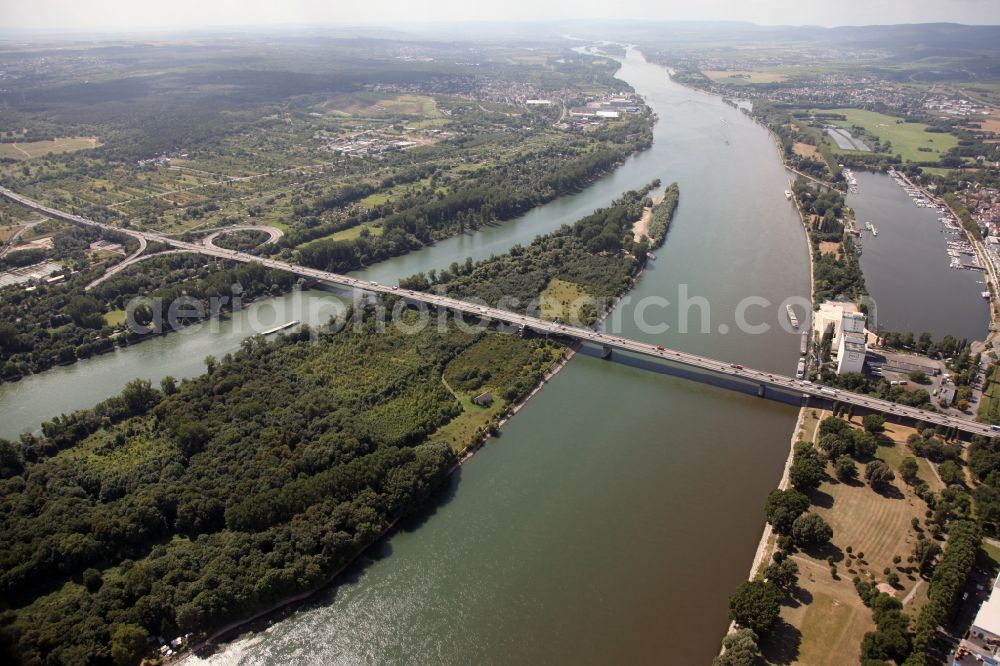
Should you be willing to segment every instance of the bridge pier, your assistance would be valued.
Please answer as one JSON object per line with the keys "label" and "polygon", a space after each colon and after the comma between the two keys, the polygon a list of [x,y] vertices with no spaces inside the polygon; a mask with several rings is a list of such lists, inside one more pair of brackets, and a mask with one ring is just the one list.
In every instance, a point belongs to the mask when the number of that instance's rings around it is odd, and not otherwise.
{"label": "bridge pier", "polygon": [[602,346],[601,354],[601,358],[606,360],[611,358],[612,354],[612,348],[606,344]]}
{"label": "bridge pier", "polygon": [[765,397],[766,393],[766,387],[764,383],[759,383],[757,394],[758,397]]}

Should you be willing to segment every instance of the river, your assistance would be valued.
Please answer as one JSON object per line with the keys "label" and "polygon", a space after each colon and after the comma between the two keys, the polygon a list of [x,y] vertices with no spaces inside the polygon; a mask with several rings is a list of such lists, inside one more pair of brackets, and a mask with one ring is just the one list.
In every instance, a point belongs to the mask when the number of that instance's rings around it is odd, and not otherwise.
{"label": "river", "polygon": [[861,264],[867,288],[876,305],[877,325],[880,330],[915,333],[930,332],[936,341],[949,334],[959,339],[983,340],[989,330],[989,305],[981,296],[983,272],[951,268],[946,242],[958,238],[942,232],[941,213],[932,208],[920,208],[892,178],[882,173],[857,172],[858,192],[847,194],[846,203],[854,209],[859,228],[864,229],[865,221],[871,221],[878,230],[878,237],[863,230]]}
{"label": "river", "polygon": [[[263,632],[239,638],[210,659],[225,664],[709,663],[725,630],[728,596],[746,575],[763,526],[763,498],[778,483],[797,409],[658,371],[652,363],[620,355],[609,363],[585,349],[503,429],[503,433],[456,473],[447,499],[374,549],[333,586]],[[621,334],[789,374],[797,361],[798,336],[778,328],[782,298],[809,295],[808,261],[802,226],[783,193],[788,180],[768,133],[719,99],[672,83],[664,71],[629,49],[618,76],[633,85],[659,115],[653,146],[582,192],[542,207],[517,220],[372,267],[363,276],[387,283],[414,272],[500,252],[575,219],[654,178],[680,182],[681,201],[669,236],[637,286],[608,321]],[[238,345],[239,335],[195,332],[188,336],[171,336],[0,389],[2,413],[38,413],[28,400],[66,395],[58,410],[84,406],[103,396],[102,367],[120,384],[129,375],[193,375],[206,353],[221,355]],[[681,332],[682,309],[651,298],[677,303],[683,287],[709,304],[709,329]],[[767,333],[741,333],[734,314],[745,297],[763,298],[746,311],[748,320],[769,325]],[[636,324],[637,311],[651,324],[669,324],[667,332]],[[307,304],[333,297],[304,295]],[[697,306],[689,311],[692,321],[701,319]],[[26,415],[20,424],[38,423]]]}

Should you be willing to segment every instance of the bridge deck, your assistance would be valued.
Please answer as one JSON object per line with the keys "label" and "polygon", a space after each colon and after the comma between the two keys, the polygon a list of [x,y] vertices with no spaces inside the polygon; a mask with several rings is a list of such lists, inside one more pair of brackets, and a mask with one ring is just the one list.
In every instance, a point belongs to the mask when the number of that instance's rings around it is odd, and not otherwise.
{"label": "bridge deck", "polygon": [[164,235],[119,228],[51,208],[21,196],[0,186],[0,195],[20,205],[54,218],[133,236],[140,240],[161,242],[179,249],[214,257],[247,263],[256,262],[271,268],[326,282],[366,291],[400,296],[410,300],[528,328],[540,332],[559,335],[729,376],[766,386],[832,401],[837,401],[890,415],[958,429],[966,433],[989,436],[1000,436],[990,425],[906,406],[865,395],[826,387],[790,377],[736,365],[701,356],[583,328],[569,326],[501,309],[483,306],[444,296],[384,285],[339,274],[306,267],[282,261],[215,247],[175,240]]}

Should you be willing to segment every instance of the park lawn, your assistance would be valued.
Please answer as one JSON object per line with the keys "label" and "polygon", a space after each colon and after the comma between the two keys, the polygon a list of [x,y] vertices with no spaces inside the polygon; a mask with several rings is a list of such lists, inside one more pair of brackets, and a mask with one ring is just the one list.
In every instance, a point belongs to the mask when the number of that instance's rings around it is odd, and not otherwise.
{"label": "park lawn", "polygon": [[822,411],[818,411],[815,409],[808,409],[804,415],[798,435],[798,441],[815,441],[820,421],[829,413]]}
{"label": "park lawn", "polygon": [[115,327],[124,323],[126,319],[126,310],[112,310],[103,315],[105,321],[108,326]]}
{"label": "park lawn", "polygon": [[[781,617],[784,621],[773,634],[762,642],[762,651],[768,663],[776,664],[795,663],[808,665],[837,666],[860,663],[861,641],[865,632],[875,630],[871,612],[861,601],[850,579],[841,575],[837,581],[832,578],[826,565],[794,558],[799,566],[799,584],[811,597],[809,604],[797,602],[793,605],[782,605]],[[796,637],[796,630],[802,633]]]}
{"label": "park lawn", "polygon": [[718,83],[723,83],[731,85],[749,85],[756,84],[773,83],[785,81],[788,77],[784,74],[777,72],[754,70],[755,71],[745,70],[736,71],[730,70],[709,70],[702,72],[705,76]]}
{"label": "park lawn", "polygon": [[[867,572],[880,582],[884,582],[883,568],[895,568],[892,557],[899,554],[904,560],[913,550],[916,534],[911,525],[912,517],[923,521],[926,505],[897,476],[893,485],[898,492],[890,496],[879,494],[860,481],[850,485],[834,481],[824,482],[816,494],[825,504],[812,509],[830,524],[834,531],[833,543],[843,551],[849,546],[857,553],[864,553],[864,563],[856,561],[849,567],[846,561],[838,565],[841,573],[851,579],[856,573],[863,575]],[[898,571],[903,589],[898,595],[904,596],[917,579]],[[879,454],[886,455],[884,447],[880,447]],[[859,472],[863,474],[863,467],[859,465]]]}
{"label": "park lawn", "polygon": [[[825,110],[824,113],[837,113],[846,115],[847,121],[834,121],[835,124],[848,129],[853,125],[861,126],[868,132],[882,140],[891,142],[891,153],[900,155],[904,161],[925,162],[938,161],[945,152],[959,144],[957,138],[950,134],[925,132],[927,125],[920,123],[899,122],[899,118],[871,111],[847,108]],[[920,151],[919,148],[928,148],[931,152]]]}
{"label": "park lawn", "polygon": [[553,278],[540,296],[541,317],[544,319],[568,321],[578,321],[580,306],[593,300],[589,294],[578,285],[558,278]]}
{"label": "park lawn", "polygon": [[0,158],[8,158],[18,160],[30,159],[53,153],[60,153],[95,148],[102,145],[96,136],[83,136],[79,137],[67,137],[57,138],[51,141],[39,141],[7,143],[0,143]]}
{"label": "park lawn", "polygon": [[[791,603],[782,604],[781,617],[788,625],[779,625],[773,636],[762,642],[763,653],[769,663],[836,664],[856,664],[860,662],[860,647],[865,633],[875,629],[871,613],[858,596],[851,579],[857,574],[883,584],[887,578],[882,572],[887,566],[900,576],[900,584],[894,595],[902,601],[916,588],[912,596],[904,606],[904,611],[914,617],[926,602],[927,585],[917,575],[905,572],[907,557],[912,551],[917,536],[910,523],[913,517],[923,522],[926,506],[898,476],[899,461],[913,453],[904,444],[912,429],[886,422],[886,430],[876,454],[896,471],[895,493],[880,495],[860,480],[851,484],[838,482],[828,467],[828,477],[811,496],[813,504],[810,510],[823,517],[832,527],[837,579],[831,575],[825,551],[821,554],[799,551],[792,556],[799,568],[799,586],[807,592]],[[827,411],[808,410],[801,432],[805,441],[813,441],[817,423],[831,414]],[[941,487],[926,461],[918,458],[919,476],[937,490]],[[850,545],[854,555],[864,553],[864,563],[845,552]],[[898,567],[891,561],[896,554],[903,559]],[[851,419],[853,427],[860,427],[861,419]],[[858,464],[859,477],[863,479],[864,465]]]}

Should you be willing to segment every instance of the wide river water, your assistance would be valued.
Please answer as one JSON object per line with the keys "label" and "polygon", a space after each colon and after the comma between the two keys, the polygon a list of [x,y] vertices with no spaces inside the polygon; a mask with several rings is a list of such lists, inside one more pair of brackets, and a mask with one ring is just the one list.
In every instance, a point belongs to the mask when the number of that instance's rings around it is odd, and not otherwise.
{"label": "wide river water", "polygon": [[[726,628],[728,596],[746,575],[763,526],[763,499],[779,479],[797,411],[794,407],[669,374],[656,364],[621,355],[604,362],[585,349],[503,428],[503,433],[454,475],[450,494],[435,509],[381,543],[334,585],[262,632],[239,638],[210,659],[223,664],[360,664],[709,663]],[[681,200],[668,240],[629,297],[614,312],[608,325],[625,335],[788,374],[796,365],[799,337],[778,327],[782,299],[809,296],[808,258],[802,226],[783,193],[788,180],[768,133],[719,99],[672,83],[664,70],[630,49],[617,76],[633,85],[659,115],[654,146],[582,192],[541,207],[520,219],[375,266],[363,275],[386,284],[414,272],[500,252],[578,218],[655,178],[680,182]],[[1,436],[34,426],[47,415],[85,406],[116,391],[131,377],[191,376],[201,371],[204,355],[230,352],[250,330],[249,321],[321,320],[315,306],[335,301],[330,293],[306,292],[258,304],[231,319],[0,387]],[[679,331],[682,310],[675,305],[684,291],[707,302],[708,328],[702,331],[699,307],[689,308],[689,333]],[[748,333],[736,326],[742,300],[748,322],[768,324],[767,332]],[[647,324],[669,324],[665,332],[635,323],[640,311]]]}

